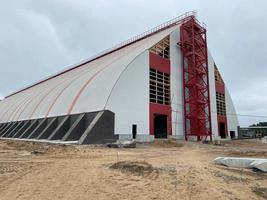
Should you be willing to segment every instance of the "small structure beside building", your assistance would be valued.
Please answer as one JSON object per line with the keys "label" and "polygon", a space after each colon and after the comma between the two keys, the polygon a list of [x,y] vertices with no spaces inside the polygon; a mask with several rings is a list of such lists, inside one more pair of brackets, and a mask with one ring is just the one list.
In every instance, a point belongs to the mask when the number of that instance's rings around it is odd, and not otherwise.
{"label": "small structure beside building", "polygon": [[238,137],[239,139],[250,138],[260,138],[266,136],[267,136],[267,126],[253,126],[251,127],[238,127]]}

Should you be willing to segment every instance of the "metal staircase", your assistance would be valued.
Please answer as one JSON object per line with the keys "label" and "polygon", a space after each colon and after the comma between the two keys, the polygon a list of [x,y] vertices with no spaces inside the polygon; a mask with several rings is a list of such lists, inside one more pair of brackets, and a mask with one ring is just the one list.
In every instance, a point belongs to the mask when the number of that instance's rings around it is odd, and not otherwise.
{"label": "metal staircase", "polygon": [[181,25],[180,30],[180,44],[183,57],[183,76],[184,98],[184,118],[185,138],[187,141],[190,136],[196,136],[198,141],[200,140],[207,139],[208,136],[212,141],[211,126],[210,101],[209,86],[208,63],[207,48],[206,31],[205,27],[201,26],[199,22],[192,15],[191,19]]}

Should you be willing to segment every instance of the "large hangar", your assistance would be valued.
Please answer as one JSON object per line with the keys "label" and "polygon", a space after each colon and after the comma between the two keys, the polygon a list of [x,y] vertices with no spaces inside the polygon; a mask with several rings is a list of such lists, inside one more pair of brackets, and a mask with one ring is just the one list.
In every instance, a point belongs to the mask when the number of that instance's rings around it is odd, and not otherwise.
{"label": "large hangar", "polygon": [[232,138],[237,136],[237,129],[238,123],[234,106],[229,93],[214,61],[208,50],[205,26],[198,21],[195,12],[189,12],[133,38],[63,71],[20,90],[8,96],[0,102],[0,137],[5,138],[58,142],[72,142],[82,144],[113,142],[119,139],[128,139],[135,138],[140,141],[151,141],[155,138],[195,139],[200,140],[216,138]]}

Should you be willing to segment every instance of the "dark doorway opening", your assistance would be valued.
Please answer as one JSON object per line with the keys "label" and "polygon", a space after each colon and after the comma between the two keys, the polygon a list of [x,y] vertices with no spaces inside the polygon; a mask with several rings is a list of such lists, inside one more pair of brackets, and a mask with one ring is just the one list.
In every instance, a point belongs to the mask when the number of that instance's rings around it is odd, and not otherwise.
{"label": "dark doorway opening", "polygon": [[137,130],[137,126],[138,125],[134,124],[132,126],[132,138],[135,139],[136,139]]}
{"label": "dark doorway opening", "polygon": [[154,134],[155,138],[167,138],[167,117],[168,119],[167,115],[156,114],[154,117]]}
{"label": "dark doorway opening", "polygon": [[225,123],[221,123],[223,122],[219,123],[219,131],[221,138],[226,138],[226,134],[225,131],[226,131],[225,127]]}
{"label": "dark doorway opening", "polygon": [[230,131],[230,135],[231,139],[234,139],[235,137],[235,131]]}

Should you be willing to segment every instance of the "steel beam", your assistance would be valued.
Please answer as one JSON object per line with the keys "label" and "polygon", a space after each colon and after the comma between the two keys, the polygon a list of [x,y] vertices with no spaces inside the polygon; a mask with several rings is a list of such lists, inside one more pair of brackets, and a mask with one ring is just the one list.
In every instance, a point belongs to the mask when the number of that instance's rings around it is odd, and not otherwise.
{"label": "steel beam", "polygon": [[10,133],[7,137],[11,137],[16,134],[17,131],[23,126],[24,122],[25,121],[20,121],[17,125]]}
{"label": "steel beam", "polygon": [[45,128],[47,124],[47,118],[43,118],[45,119],[42,119],[39,123],[36,128],[34,128],[32,132],[31,132],[27,138],[28,139],[32,139],[38,137],[38,136],[43,129],[45,129]]}
{"label": "steel beam", "polygon": [[57,124],[57,122],[58,118],[56,117],[51,119],[50,120],[50,121],[45,128],[39,135],[37,138],[38,139],[47,139],[53,131],[55,128],[56,130]]}
{"label": "steel beam", "polygon": [[48,138],[48,140],[58,140],[62,139],[62,138],[66,133],[69,129],[70,125],[70,116],[65,116],[63,120],[61,121],[57,127]]}
{"label": "steel beam", "polygon": [[81,136],[85,130],[85,116],[86,116],[85,114],[81,114],[74,123],[68,131],[63,137],[62,140],[65,141],[72,141],[79,140]]}
{"label": "steel beam", "polygon": [[32,120],[30,126],[18,137],[21,138],[27,138],[38,124],[38,120],[39,121],[37,118],[36,120]]}
{"label": "steel beam", "polygon": [[2,136],[3,137],[8,137],[6,136],[10,133],[10,129],[11,131],[14,127],[14,125],[15,127],[17,123],[16,122],[12,122],[11,121],[10,126],[7,127],[4,132]]}
{"label": "steel beam", "polygon": [[30,121],[25,121],[25,123],[23,125],[16,133],[13,137],[13,138],[17,138],[27,129],[30,124]]}
{"label": "steel beam", "polygon": [[5,123],[3,127],[1,128],[0,133],[1,138],[4,133],[6,129],[10,124],[11,123]]}

